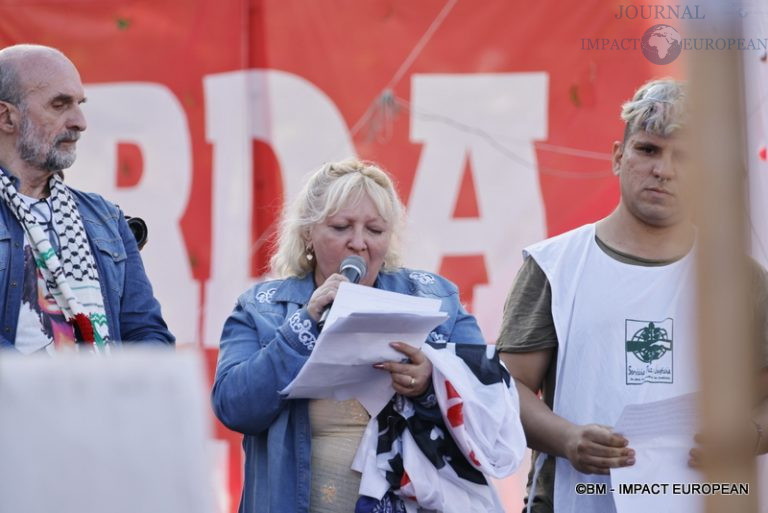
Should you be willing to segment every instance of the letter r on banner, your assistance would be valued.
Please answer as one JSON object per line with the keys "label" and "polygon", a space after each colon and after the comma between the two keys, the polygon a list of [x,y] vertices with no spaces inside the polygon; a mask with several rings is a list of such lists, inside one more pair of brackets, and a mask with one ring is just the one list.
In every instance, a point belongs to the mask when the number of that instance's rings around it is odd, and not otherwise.
{"label": "letter r on banner", "polygon": [[[150,241],[142,252],[142,257],[155,294],[161,305],[164,318],[180,344],[196,342],[197,336],[197,322],[199,307],[199,286],[194,279],[179,222],[186,209],[189,196],[192,168],[190,135],[185,112],[175,96],[169,89],[159,84],[143,83],[115,83],[86,86],[89,101],[84,106],[89,127],[78,144],[78,158],[72,169],[66,172],[66,183],[82,190],[101,193],[109,200],[119,205],[127,215],[141,217],[148,225]],[[120,145],[139,151],[133,153],[143,164],[139,180],[128,187],[119,187],[117,156]]]}

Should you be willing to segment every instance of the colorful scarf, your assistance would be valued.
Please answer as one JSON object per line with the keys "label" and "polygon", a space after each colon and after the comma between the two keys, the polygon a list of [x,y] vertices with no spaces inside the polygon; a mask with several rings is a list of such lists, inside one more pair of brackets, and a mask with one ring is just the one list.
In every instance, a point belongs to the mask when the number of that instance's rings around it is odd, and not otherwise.
{"label": "colorful scarf", "polygon": [[52,246],[45,229],[20,196],[10,177],[0,171],[0,195],[23,228],[30,242],[37,266],[40,270],[48,289],[68,321],[73,325],[78,342],[92,343],[93,351],[100,352],[106,350],[110,339],[98,271],[75,200],[58,174],[54,174],[49,181],[52,216],[51,222],[61,244],[60,257]]}

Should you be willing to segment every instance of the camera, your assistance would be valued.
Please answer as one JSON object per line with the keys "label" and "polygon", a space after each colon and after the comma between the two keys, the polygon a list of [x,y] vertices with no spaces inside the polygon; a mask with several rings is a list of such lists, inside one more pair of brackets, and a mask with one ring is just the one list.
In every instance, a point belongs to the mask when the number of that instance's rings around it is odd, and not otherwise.
{"label": "camera", "polygon": [[144,220],[138,217],[125,216],[126,221],[136,240],[139,250],[142,250],[148,239],[148,228]]}

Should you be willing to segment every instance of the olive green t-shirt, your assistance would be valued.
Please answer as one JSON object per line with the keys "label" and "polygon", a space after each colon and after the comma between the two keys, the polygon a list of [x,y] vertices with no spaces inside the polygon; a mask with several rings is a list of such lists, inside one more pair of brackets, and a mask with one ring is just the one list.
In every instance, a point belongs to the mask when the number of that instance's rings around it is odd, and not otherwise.
{"label": "olive green t-shirt", "polygon": [[[513,286],[505,303],[501,330],[497,343],[498,352],[521,353],[550,349],[554,349],[551,361],[542,384],[542,396],[545,403],[552,409],[554,396],[558,342],[551,310],[551,288],[546,275],[534,259],[527,257],[517,275]],[[753,301],[762,336],[764,367],[768,368],[768,315],[768,273],[755,262],[751,269],[755,276],[751,283],[756,284]],[[555,461],[553,457],[548,457],[539,474],[535,491],[531,493],[532,467],[528,482],[528,494],[534,496],[532,508],[533,513],[552,513],[553,507]],[[608,246],[596,236],[595,240],[598,246],[611,258],[630,265],[649,266],[665,266],[677,260],[651,260],[633,256],[616,250]],[[535,450],[532,461],[538,456]]]}

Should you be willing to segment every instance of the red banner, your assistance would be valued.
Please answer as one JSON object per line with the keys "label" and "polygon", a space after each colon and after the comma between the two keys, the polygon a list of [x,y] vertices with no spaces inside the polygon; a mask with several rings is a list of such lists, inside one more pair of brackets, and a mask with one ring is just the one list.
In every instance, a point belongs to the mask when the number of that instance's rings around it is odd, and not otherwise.
{"label": "red banner", "polygon": [[[463,299],[474,310],[490,343],[496,336],[505,294],[514,279],[523,245],[605,216],[617,203],[617,184],[609,162],[611,142],[622,137],[619,107],[646,78],[672,74],[671,66],[652,65],[638,44],[648,27],[660,21],[619,11],[614,1],[565,2],[406,0],[233,0],[41,1],[23,2],[0,2],[2,45],[31,42],[60,47],[76,64],[86,85],[88,128],[81,141],[78,161],[66,177],[73,186],[103,193],[129,213],[147,219],[151,235],[143,257],[169,324],[181,342],[209,347],[212,372],[220,329],[238,294],[264,273],[280,206],[297,190],[302,176],[329,160],[354,155],[381,163],[395,178],[409,213],[406,264],[440,272],[460,285]],[[216,435],[229,443],[220,455],[235,510],[242,476],[239,437],[218,426]],[[509,492],[510,503],[519,501],[519,489]]]}

